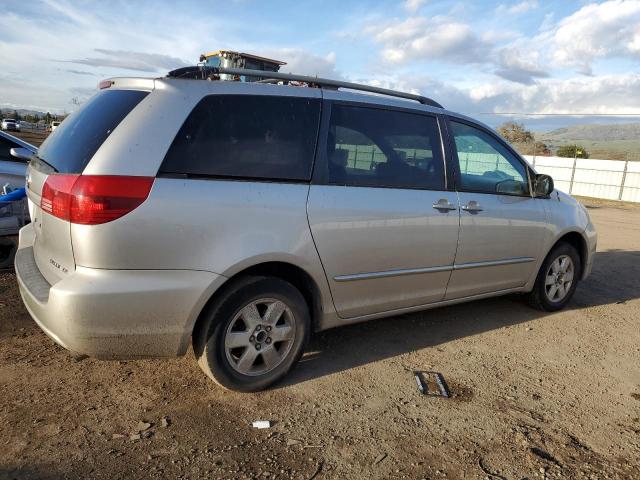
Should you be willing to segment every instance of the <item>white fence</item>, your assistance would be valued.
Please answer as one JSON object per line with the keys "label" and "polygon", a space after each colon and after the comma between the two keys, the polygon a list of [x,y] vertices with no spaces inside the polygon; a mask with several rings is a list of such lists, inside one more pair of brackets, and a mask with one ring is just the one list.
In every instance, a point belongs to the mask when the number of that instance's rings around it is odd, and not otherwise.
{"label": "white fence", "polygon": [[566,158],[560,157],[524,156],[538,172],[550,175],[553,179],[557,189],[570,194],[596,198],[634,202],[640,202],[640,161],[628,161]]}

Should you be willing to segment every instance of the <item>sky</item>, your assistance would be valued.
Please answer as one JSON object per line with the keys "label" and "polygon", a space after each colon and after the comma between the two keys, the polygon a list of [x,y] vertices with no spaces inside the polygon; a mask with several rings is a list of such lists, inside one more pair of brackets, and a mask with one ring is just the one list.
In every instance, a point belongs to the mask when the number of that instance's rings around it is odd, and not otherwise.
{"label": "sky", "polygon": [[[640,0],[576,1],[546,1],[540,0],[451,2],[436,0],[363,0],[283,1],[278,0],[174,1],[3,0],[0,18],[0,108],[25,108],[58,113],[71,111],[95,92],[99,80],[114,76],[160,76],[174,68],[195,64],[201,53],[219,49],[238,50],[287,61],[281,71],[332,77],[418,93],[434,98],[447,108],[492,122],[507,118],[487,113],[640,115]],[[525,117],[529,123],[552,122],[554,117]]]}

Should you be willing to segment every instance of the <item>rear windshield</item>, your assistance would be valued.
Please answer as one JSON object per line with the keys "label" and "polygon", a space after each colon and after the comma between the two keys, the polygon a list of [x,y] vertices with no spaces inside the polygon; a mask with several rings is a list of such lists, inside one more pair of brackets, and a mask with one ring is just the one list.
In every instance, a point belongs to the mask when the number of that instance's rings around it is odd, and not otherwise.
{"label": "rear windshield", "polygon": [[278,96],[222,95],[205,97],[194,109],[181,128],[173,142],[160,169],[160,173],[294,181],[306,181],[310,179],[320,116],[320,101],[316,99]]}
{"label": "rear windshield", "polygon": [[111,133],[119,124],[148,93],[143,91],[127,90],[105,90],[98,93],[62,122],[46,140],[38,150],[38,157],[61,173],[81,173],[95,153]]}

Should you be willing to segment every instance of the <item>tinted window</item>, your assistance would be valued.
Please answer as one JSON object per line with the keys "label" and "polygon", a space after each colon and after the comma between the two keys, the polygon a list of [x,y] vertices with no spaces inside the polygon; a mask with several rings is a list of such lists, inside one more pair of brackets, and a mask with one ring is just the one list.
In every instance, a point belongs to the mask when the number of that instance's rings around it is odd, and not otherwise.
{"label": "tinted window", "polygon": [[37,156],[62,173],[81,173],[95,153],[111,133],[141,100],[147,96],[148,92],[128,90],[104,90],[95,95],[61,123],[45,141],[39,149]]}
{"label": "tinted window", "polygon": [[10,152],[11,148],[17,148],[21,146],[7,139],[0,136],[0,161],[6,161],[23,162],[15,157],[11,156]]}
{"label": "tinted window", "polygon": [[481,130],[462,123],[452,121],[451,128],[460,167],[462,190],[476,191],[480,192],[524,195],[528,195],[528,179],[525,167],[498,139]]}
{"label": "tinted window", "polygon": [[328,183],[345,185],[413,188],[444,189],[444,172],[439,133],[435,117],[387,110],[339,105],[333,105],[327,143]]}
{"label": "tinted window", "polygon": [[198,104],[180,129],[167,154],[160,172],[215,176],[292,180],[310,180],[320,115],[320,101],[316,99],[274,96],[220,95],[206,97]]}

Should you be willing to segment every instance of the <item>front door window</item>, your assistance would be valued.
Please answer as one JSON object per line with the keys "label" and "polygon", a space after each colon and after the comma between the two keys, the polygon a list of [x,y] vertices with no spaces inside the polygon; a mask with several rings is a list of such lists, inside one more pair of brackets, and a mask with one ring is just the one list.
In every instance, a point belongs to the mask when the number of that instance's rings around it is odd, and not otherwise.
{"label": "front door window", "polygon": [[479,129],[460,122],[452,121],[450,123],[460,168],[460,181],[459,190],[474,192],[528,196],[529,192],[528,179],[526,169],[522,162],[494,137]]}

